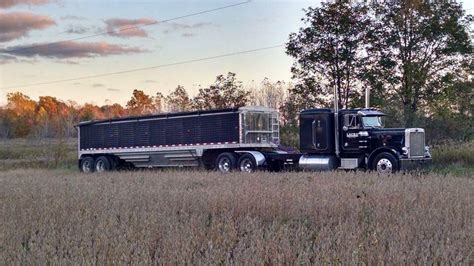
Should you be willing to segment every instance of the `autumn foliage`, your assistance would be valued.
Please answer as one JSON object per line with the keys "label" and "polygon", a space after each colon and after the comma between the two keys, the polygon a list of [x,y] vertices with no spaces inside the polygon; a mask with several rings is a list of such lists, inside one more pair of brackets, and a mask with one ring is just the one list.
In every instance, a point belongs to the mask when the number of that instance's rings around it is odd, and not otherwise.
{"label": "autumn foliage", "polygon": [[287,89],[283,89],[284,82],[279,81],[274,83],[266,79],[262,82],[259,88],[244,89],[242,81],[237,80],[235,72],[226,75],[220,75],[216,77],[215,83],[207,87],[199,89],[195,97],[190,96],[183,86],[178,86],[169,95],[165,96],[159,92],[154,95],[148,95],[142,90],[134,89],[130,98],[124,107],[118,103],[99,106],[91,103],[80,105],[72,101],[63,101],[53,96],[42,96],[35,100],[20,92],[14,92],[7,94],[7,105],[0,109],[0,137],[7,138],[44,137],[75,137],[74,125],[81,121],[115,118],[119,117],[161,113],[232,107],[238,107],[250,104],[257,104],[277,108],[281,106]]}

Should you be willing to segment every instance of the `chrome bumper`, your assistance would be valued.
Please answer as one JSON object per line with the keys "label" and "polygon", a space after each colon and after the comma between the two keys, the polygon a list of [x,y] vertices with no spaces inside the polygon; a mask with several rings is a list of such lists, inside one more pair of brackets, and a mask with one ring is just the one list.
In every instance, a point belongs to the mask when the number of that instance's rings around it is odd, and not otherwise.
{"label": "chrome bumper", "polygon": [[409,170],[415,170],[423,168],[431,164],[432,160],[432,158],[430,157],[423,157],[421,158],[400,158],[400,170],[404,171]]}

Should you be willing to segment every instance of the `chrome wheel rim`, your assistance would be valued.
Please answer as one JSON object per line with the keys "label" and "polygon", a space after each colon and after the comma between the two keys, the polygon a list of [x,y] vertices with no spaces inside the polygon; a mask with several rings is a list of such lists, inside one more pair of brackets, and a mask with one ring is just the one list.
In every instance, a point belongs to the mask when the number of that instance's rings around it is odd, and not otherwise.
{"label": "chrome wheel rim", "polygon": [[82,165],[82,169],[84,173],[90,173],[91,171],[91,165],[90,161],[84,161]]}
{"label": "chrome wheel rim", "polygon": [[383,174],[392,173],[393,167],[393,166],[390,160],[389,160],[385,158],[381,158],[377,163],[377,172]]}
{"label": "chrome wheel rim", "polygon": [[241,161],[240,165],[240,169],[242,172],[246,172],[250,173],[253,172],[252,161],[249,159],[245,159]]}
{"label": "chrome wheel rim", "polygon": [[96,171],[100,173],[103,172],[105,172],[105,165],[103,161],[101,160],[99,160],[96,164]]}
{"label": "chrome wheel rim", "polygon": [[220,171],[223,172],[230,172],[231,168],[231,163],[230,159],[227,158],[223,158],[219,160],[219,162],[218,166]]}

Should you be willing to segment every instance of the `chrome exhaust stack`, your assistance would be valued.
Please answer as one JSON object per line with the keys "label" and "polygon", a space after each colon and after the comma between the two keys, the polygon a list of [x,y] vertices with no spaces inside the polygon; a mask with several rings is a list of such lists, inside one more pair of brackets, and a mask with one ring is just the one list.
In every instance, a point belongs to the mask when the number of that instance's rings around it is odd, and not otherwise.
{"label": "chrome exhaust stack", "polygon": [[366,87],[365,92],[365,108],[368,108],[366,109],[370,108],[370,88],[368,87]]}

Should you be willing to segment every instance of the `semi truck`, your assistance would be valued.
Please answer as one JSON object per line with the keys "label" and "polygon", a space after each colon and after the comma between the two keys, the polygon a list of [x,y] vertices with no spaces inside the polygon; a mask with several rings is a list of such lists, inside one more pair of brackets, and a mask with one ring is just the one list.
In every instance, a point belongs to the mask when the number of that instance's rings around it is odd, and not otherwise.
{"label": "semi truck", "polygon": [[81,122],[76,126],[78,134],[78,161],[80,170],[86,173],[110,171],[126,167],[144,168],[163,167],[200,167],[226,172],[234,171],[251,172],[261,169],[275,171],[289,168],[293,169],[322,171],[340,169],[367,169],[386,174],[423,165],[432,159],[429,150],[425,143],[425,131],[421,128],[384,128],[383,121],[384,113],[374,108],[369,108],[366,102],[366,108],[339,110],[336,103],[332,109],[309,109],[301,111],[299,115],[299,136],[300,148],[298,152],[290,152],[280,147],[279,124],[279,114],[275,109],[252,106],[212,110],[160,114]]}

